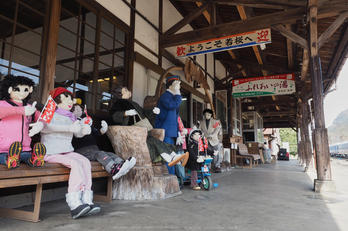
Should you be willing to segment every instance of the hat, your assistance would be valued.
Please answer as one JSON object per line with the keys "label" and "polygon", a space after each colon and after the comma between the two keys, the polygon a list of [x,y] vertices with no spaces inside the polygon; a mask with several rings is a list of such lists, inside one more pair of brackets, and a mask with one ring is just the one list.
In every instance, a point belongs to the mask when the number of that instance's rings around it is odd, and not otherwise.
{"label": "hat", "polygon": [[59,88],[56,88],[50,91],[49,94],[53,99],[57,97],[59,95],[65,92],[68,92],[72,94],[73,95],[74,95],[73,93],[66,89],[62,87],[57,87]]}
{"label": "hat", "polygon": [[168,83],[168,82],[177,80],[181,81],[181,77],[177,75],[172,75],[174,76],[171,76],[166,79],[166,83]]}
{"label": "hat", "polygon": [[210,109],[206,109],[203,111],[203,115],[207,112],[211,114],[212,115],[213,115],[213,111]]}
{"label": "hat", "polygon": [[189,136],[189,142],[192,142],[193,141],[192,137],[194,133],[199,133],[202,137],[203,133],[202,130],[195,128],[194,128],[190,131]]}

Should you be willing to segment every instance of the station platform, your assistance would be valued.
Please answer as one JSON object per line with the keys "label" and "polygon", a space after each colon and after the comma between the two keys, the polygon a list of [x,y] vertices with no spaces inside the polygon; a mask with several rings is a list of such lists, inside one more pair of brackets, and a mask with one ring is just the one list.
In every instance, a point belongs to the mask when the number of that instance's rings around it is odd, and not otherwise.
{"label": "station platform", "polygon": [[288,161],[278,161],[273,164],[263,164],[251,169],[233,169],[220,173],[212,173],[213,183],[218,183],[218,187],[209,191],[203,190],[193,190],[187,185],[182,190],[182,195],[162,200],[131,201],[115,200],[110,204],[100,203],[102,209],[100,213],[87,217],[83,217],[75,220],[71,218],[69,209],[64,199],[50,202],[43,203],[40,214],[41,222],[33,223],[5,218],[0,218],[0,227],[2,231],[33,230],[37,231],[44,230],[56,231],[89,230],[101,231],[118,230],[236,230],[245,231],[254,230],[258,231],[265,230],[269,231],[328,230],[348,230],[346,219],[348,212],[348,197],[347,184],[348,166],[332,166],[332,173],[337,188],[336,192],[314,193],[313,187],[316,174],[314,170],[304,172],[302,167],[295,158]]}

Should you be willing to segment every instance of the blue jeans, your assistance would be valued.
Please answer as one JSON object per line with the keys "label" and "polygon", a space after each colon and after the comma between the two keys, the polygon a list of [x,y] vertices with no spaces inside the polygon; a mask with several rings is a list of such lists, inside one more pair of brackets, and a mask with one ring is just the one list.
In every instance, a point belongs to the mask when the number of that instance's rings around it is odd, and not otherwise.
{"label": "blue jeans", "polygon": [[[29,163],[29,159],[30,159],[32,154],[29,152],[21,152],[20,155],[20,162],[23,162],[31,166],[33,166]],[[5,153],[0,153],[0,164],[8,165],[7,164],[6,162],[7,156],[9,154]]]}

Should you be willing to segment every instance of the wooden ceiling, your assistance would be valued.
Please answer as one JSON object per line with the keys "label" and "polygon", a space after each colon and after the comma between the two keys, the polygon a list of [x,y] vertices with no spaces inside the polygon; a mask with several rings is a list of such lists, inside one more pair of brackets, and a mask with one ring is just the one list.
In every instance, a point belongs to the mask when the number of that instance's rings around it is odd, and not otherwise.
{"label": "wooden ceiling", "polygon": [[[290,73],[295,73],[297,93],[290,95],[257,97],[249,98],[243,98],[242,103],[243,111],[256,110],[262,115],[265,128],[272,128],[297,127],[297,118],[299,114],[299,102],[310,100],[312,91],[309,61],[309,54],[310,48],[307,39],[309,31],[307,13],[309,11],[306,0],[169,0],[184,18],[162,34],[160,38],[161,47],[164,48],[215,38],[268,28],[271,28],[272,43],[266,45],[266,49],[262,50],[257,46],[219,52],[214,54],[216,60],[221,61],[228,71],[223,79],[215,79],[215,89],[231,89],[231,80],[236,79]],[[317,21],[318,29],[318,40],[319,56],[321,61],[322,79],[324,94],[332,87],[347,57],[348,52],[348,0],[319,0]],[[185,32],[177,32],[188,23],[194,30]]]}

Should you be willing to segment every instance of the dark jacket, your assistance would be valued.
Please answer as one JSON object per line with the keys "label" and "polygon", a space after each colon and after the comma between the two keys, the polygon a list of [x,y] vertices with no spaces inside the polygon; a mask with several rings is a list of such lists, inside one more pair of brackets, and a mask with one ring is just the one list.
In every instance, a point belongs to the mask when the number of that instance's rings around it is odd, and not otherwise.
{"label": "dark jacket", "polygon": [[[110,115],[112,123],[112,125],[117,125],[130,126],[137,122],[141,119],[137,116],[137,115],[133,117],[134,116],[124,116],[125,112],[125,111],[129,110],[134,109],[138,112],[139,116],[143,119],[146,117],[154,127],[155,119],[155,114],[153,114],[152,110],[147,110],[143,109],[140,105],[135,102],[131,100],[125,99],[117,99],[112,106],[112,107],[110,111]],[[136,122],[134,120],[135,117]]]}
{"label": "dark jacket", "polygon": [[84,137],[78,138],[77,138],[74,136],[72,140],[72,144],[74,148],[75,151],[82,148],[89,146],[97,146],[97,144],[95,138],[96,138],[102,135],[100,131],[100,129],[96,129],[92,124],[91,129],[91,134],[83,136]]}

